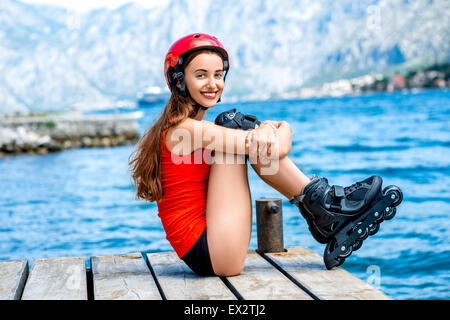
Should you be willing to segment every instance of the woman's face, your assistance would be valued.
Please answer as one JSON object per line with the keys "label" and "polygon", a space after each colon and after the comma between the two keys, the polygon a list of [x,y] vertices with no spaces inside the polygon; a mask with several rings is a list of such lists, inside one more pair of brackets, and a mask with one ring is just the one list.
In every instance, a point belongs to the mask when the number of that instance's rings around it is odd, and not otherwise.
{"label": "woman's face", "polygon": [[223,75],[224,75],[222,58],[218,54],[206,52],[208,53],[199,53],[186,67],[184,73],[186,86],[190,94],[194,101],[203,106],[209,108],[214,106],[218,101],[223,91],[224,85]]}

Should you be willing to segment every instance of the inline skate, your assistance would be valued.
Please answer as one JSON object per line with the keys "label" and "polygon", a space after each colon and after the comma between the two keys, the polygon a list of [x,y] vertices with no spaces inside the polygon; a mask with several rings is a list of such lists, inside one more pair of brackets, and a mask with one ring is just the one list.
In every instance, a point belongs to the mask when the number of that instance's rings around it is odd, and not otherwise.
{"label": "inline skate", "polygon": [[305,187],[300,195],[292,198],[290,202],[298,206],[301,214],[306,219],[310,231],[315,240],[326,245],[323,257],[326,268],[331,269],[342,264],[349,255],[360,248],[367,237],[377,233],[382,222],[393,218],[396,213],[396,208],[401,202],[403,198],[402,191],[398,187],[391,185],[382,190],[382,177],[374,176],[346,187],[334,185],[330,186],[327,179],[313,176],[311,182]]}
{"label": "inline skate", "polygon": [[217,116],[215,120],[215,124],[225,127],[235,129],[248,130],[255,129],[256,125],[260,125],[261,122],[257,120],[256,116],[250,115],[245,115],[239,112],[236,112],[236,109],[232,109],[227,111],[223,112]]}

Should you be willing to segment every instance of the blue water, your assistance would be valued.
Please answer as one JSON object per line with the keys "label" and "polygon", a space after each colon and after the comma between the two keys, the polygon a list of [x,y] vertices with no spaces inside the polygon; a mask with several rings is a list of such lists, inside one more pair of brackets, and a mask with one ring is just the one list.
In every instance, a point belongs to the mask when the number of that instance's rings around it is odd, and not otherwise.
{"label": "blue water", "polygon": [[[342,267],[396,299],[450,299],[450,223],[448,207],[450,203],[450,91],[430,91],[411,94],[400,93],[353,97],[282,101],[248,102],[237,104],[218,104],[205,118],[210,121],[219,113],[232,107],[256,115],[261,119],[288,120],[293,130],[293,145],[290,157],[306,175],[326,176],[332,184],[347,185],[371,175],[382,175],[385,185],[393,184],[402,187],[404,198],[394,219],[383,223],[378,233],[365,241],[361,249],[348,258]],[[78,149],[43,155],[23,155],[0,158],[0,259],[30,259],[63,256],[85,256],[127,253],[139,251],[166,251],[171,249],[159,220],[155,204],[136,200],[127,164],[133,146],[104,149]],[[297,208],[284,199],[283,205],[285,246],[306,246],[322,255],[324,247],[313,240]],[[250,168],[249,177],[253,200],[262,197],[283,197],[258,178]],[[146,114],[140,121],[141,134],[164,107],[156,104],[153,108],[140,109]],[[254,223],[250,248],[256,248],[256,227]]]}

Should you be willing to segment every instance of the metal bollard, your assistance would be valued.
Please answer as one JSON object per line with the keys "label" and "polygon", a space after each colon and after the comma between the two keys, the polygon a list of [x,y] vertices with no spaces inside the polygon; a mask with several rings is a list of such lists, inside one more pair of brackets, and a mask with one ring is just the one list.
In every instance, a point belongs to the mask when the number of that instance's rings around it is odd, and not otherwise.
{"label": "metal bollard", "polygon": [[261,253],[274,252],[285,252],[283,238],[283,229],[282,206],[282,200],[277,198],[261,198],[256,200],[257,230],[258,247],[257,251]]}

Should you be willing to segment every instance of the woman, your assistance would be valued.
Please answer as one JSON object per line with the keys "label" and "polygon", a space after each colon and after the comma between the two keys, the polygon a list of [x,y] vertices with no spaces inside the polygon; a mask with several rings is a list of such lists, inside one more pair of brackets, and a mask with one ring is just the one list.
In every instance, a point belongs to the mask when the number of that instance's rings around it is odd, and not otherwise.
{"label": "woman", "polygon": [[[130,163],[138,198],[157,202],[160,217],[168,240],[178,255],[196,273],[203,276],[231,276],[239,274],[243,268],[251,234],[252,222],[252,206],[247,174],[247,159],[261,179],[299,206],[302,214],[308,222],[311,233],[320,243],[328,243],[339,230],[367,212],[370,204],[380,195],[381,177],[372,177],[346,188],[336,186],[330,187],[325,178],[320,179],[314,176],[312,180],[305,176],[288,157],[291,146],[291,128],[286,121],[265,121],[258,126],[256,118],[232,112],[222,114],[216,120],[216,124],[203,120],[205,113],[219,102],[224,89],[226,73],[229,69],[228,53],[216,37],[204,34],[193,34],[182,38],[171,46],[165,60],[165,74],[167,83],[171,91],[171,96],[161,116],[146,132],[138,144]],[[330,211],[330,204],[340,207],[334,212]]]}

